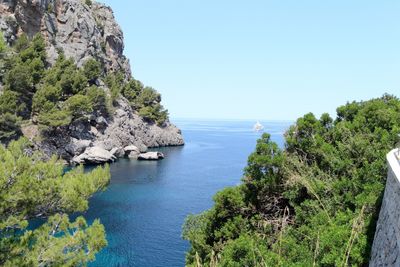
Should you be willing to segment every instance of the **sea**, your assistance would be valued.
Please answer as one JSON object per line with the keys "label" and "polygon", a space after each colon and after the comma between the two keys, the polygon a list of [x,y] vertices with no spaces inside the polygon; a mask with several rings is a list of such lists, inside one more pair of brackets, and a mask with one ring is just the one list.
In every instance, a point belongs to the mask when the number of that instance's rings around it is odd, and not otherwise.
{"label": "sea", "polygon": [[[125,159],[120,159],[111,165],[111,181],[107,189],[103,192],[98,193],[91,198],[88,211],[83,215],[90,222],[97,218],[104,224],[106,231],[108,246],[97,254],[95,261],[88,265],[92,267],[97,266],[177,267],[185,265],[185,255],[189,248],[189,243],[181,238],[182,226],[186,217],[190,214],[197,214],[212,207],[214,194],[225,187],[239,185],[244,171],[249,154],[254,151],[256,143],[263,132],[253,132],[254,121],[184,120],[180,119],[172,121],[182,130],[186,145],[179,147],[170,147],[157,149],[165,154],[165,159],[158,161],[140,161]],[[272,138],[280,147],[284,146],[284,133],[292,123],[288,121],[260,121],[265,126],[264,131],[270,133]]]}

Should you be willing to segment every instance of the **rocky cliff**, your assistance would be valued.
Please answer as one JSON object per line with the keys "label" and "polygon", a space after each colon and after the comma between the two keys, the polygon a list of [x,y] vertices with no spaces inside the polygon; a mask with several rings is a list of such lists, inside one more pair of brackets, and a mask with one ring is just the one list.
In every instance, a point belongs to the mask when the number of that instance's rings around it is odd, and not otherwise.
{"label": "rocky cliff", "polygon": [[46,38],[48,59],[51,64],[57,59],[59,51],[63,51],[67,57],[72,57],[80,67],[88,58],[94,58],[100,61],[110,70],[122,70],[129,76],[130,72],[129,62],[123,54],[124,47],[123,36],[121,29],[114,19],[113,12],[111,8],[99,3],[93,1],[89,6],[82,0],[0,0],[0,28],[3,32],[9,44],[11,44],[16,40],[17,36],[24,32],[31,37],[39,32]]}
{"label": "rocky cliff", "polygon": [[[24,33],[31,37],[39,32],[45,38],[48,64],[54,64],[61,50],[68,57],[73,58],[78,67],[83,65],[88,59],[93,58],[102,63],[105,72],[121,71],[128,80],[131,76],[129,61],[123,54],[124,47],[123,36],[121,29],[115,20],[111,8],[94,1],[74,0],[0,0],[0,28],[8,44],[12,45],[19,36]],[[129,145],[133,145],[144,151],[149,147],[180,145],[184,143],[180,130],[167,120],[162,126],[146,121],[131,107],[126,99],[121,96],[118,100],[111,114],[107,117],[99,116],[73,122],[68,126],[53,132],[50,136],[43,138],[37,138],[40,133],[39,128],[35,123],[28,123],[22,127],[23,134],[33,141],[37,147],[49,155],[56,154],[68,161],[81,154],[89,147],[98,147],[110,151],[118,151]],[[107,92],[109,91],[102,81],[97,81],[97,85]]]}

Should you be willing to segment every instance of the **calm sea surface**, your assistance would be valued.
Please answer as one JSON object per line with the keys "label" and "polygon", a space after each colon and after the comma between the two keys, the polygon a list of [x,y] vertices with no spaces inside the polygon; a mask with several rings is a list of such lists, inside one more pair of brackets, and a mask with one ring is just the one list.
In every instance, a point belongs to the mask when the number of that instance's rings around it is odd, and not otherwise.
{"label": "calm sea surface", "polygon": [[[128,266],[149,267],[184,266],[185,253],[189,247],[189,243],[181,239],[181,228],[185,218],[188,214],[202,212],[212,206],[212,196],[218,191],[227,186],[233,186],[239,184],[248,156],[255,148],[256,141],[262,134],[251,131],[255,122],[237,121],[196,121],[176,120],[175,124],[182,129],[186,144],[185,146],[159,149],[167,156],[163,161],[149,162],[123,159],[111,165],[111,183],[106,191],[95,195],[90,202],[90,208],[84,216],[90,221],[98,217],[105,226],[109,245],[97,255],[96,261],[89,266]],[[274,141],[283,147],[283,134],[290,124],[289,122],[268,122],[261,122],[265,127],[265,131],[270,133]]]}

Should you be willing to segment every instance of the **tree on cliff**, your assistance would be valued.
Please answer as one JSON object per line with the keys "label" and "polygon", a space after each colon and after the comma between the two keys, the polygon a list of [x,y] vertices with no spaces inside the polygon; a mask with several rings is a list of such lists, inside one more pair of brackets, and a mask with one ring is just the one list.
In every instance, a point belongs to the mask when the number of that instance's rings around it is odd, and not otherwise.
{"label": "tree on cliff", "polygon": [[387,172],[385,154],[397,145],[400,128],[400,100],[388,94],[383,97],[364,102],[352,102],[338,108],[336,121],[324,113],[319,120],[311,112],[300,118],[287,132],[285,150],[281,150],[270,140],[269,135],[264,135],[257,143],[256,149],[249,157],[242,184],[238,186],[225,189],[217,194],[214,198],[215,205],[209,210],[199,215],[192,215],[188,217],[183,229],[183,237],[191,242],[191,249],[187,255],[187,265],[194,266],[367,266]]}
{"label": "tree on cliff", "polygon": [[[163,125],[168,119],[168,113],[161,104],[161,94],[149,87],[144,87],[142,83],[134,79],[126,79],[124,74],[120,72],[110,73],[103,73],[103,66],[94,59],[88,59],[80,69],[73,60],[67,58],[61,51],[55,63],[51,67],[46,61],[46,52],[44,39],[39,33],[30,40],[27,35],[22,34],[13,47],[9,48],[0,34],[0,81],[4,86],[3,92],[0,96],[0,112],[9,118],[6,122],[4,117],[0,118],[0,142],[5,143],[18,137],[20,133],[19,122],[32,119],[33,123],[38,123],[42,131],[51,131],[57,128],[70,125],[73,121],[91,115],[106,117],[110,115],[114,105],[122,97],[126,97],[134,110],[148,122]],[[107,84],[108,88],[97,86],[102,79]]]}
{"label": "tree on cliff", "polygon": [[[88,199],[96,192],[104,189],[108,183],[110,176],[108,166],[97,168],[90,172],[85,172],[81,166],[65,173],[63,163],[54,158],[47,162],[42,162],[40,153],[32,153],[28,142],[25,138],[9,143],[7,148],[0,145],[0,202],[0,266],[84,266],[89,261],[94,260],[95,254],[107,244],[103,225],[97,219],[90,225],[81,217],[76,218],[74,222],[69,221],[67,213],[82,212],[88,209]],[[35,228],[28,225],[46,219],[48,220]]]}

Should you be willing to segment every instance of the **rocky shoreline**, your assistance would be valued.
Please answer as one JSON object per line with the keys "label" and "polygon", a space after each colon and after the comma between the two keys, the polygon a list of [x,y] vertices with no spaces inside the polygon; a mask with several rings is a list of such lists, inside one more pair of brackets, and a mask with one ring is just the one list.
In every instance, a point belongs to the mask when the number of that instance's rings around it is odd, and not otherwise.
{"label": "rocky shoreline", "polygon": [[[54,63],[61,50],[67,58],[72,58],[79,67],[90,58],[102,63],[105,73],[112,72],[121,72],[126,80],[132,76],[128,59],[123,54],[124,44],[122,30],[115,20],[112,9],[100,3],[93,1],[88,4],[80,0],[33,0],[29,1],[23,0],[0,0],[0,29],[4,34],[5,40],[11,45],[23,32],[30,38],[39,32],[44,37],[46,44],[47,60],[50,65]],[[144,153],[150,148],[184,145],[184,141],[180,130],[167,120],[161,125],[149,121],[140,116],[137,110],[133,110],[127,99],[122,96],[115,103],[109,115],[93,114],[72,122],[69,126],[60,127],[50,133],[43,134],[35,118],[21,126],[22,134],[34,143],[34,148],[41,151],[48,158],[55,155],[70,164],[74,164],[90,162],[94,163],[107,162],[119,157],[138,158],[140,153]],[[100,80],[96,80],[96,85],[110,96],[110,89]],[[136,147],[138,151],[124,151],[130,147]],[[0,83],[0,95],[3,87]]]}
{"label": "rocky shoreline", "polygon": [[[46,157],[57,155],[69,164],[94,164],[114,161],[117,158],[125,157],[136,159],[150,148],[170,146],[180,146],[184,145],[184,140],[180,130],[174,125],[168,122],[161,126],[147,122],[133,111],[125,99],[121,99],[118,104],[118,108],[114,111],[113,115],[108,118],[100,117],[87,118],[87,120],[81,120],[72,124],[66,128],[62,128],[39,142],[34,141],[37,134],[33,133],[33,138],[30,138],[36,148],[44,153]],[[23,128],[24,135],[29,137],[29,131],[32,132],[32,125],[27,127]]]}
{"label": "rocky shoreline", "polygon": [[[119,148],[112,149],[110,152],[100,147],[94,146],[96,147],[90,147],[86,148],[85,152],[79,155],[74,157],[71,162],[71,165],[90,164],[100,164],[113,162],[119,158],[123,157],[127,157],[131,159],[144,160],[159,160],[164,159],[164,154],[160,152],[154,151],[150,152],[140,153],[137,147],[132,145],[122,149],[125,152],[122,154],[120,154],[121,149]],[[134,149],[132,151],[129,149]]]}

